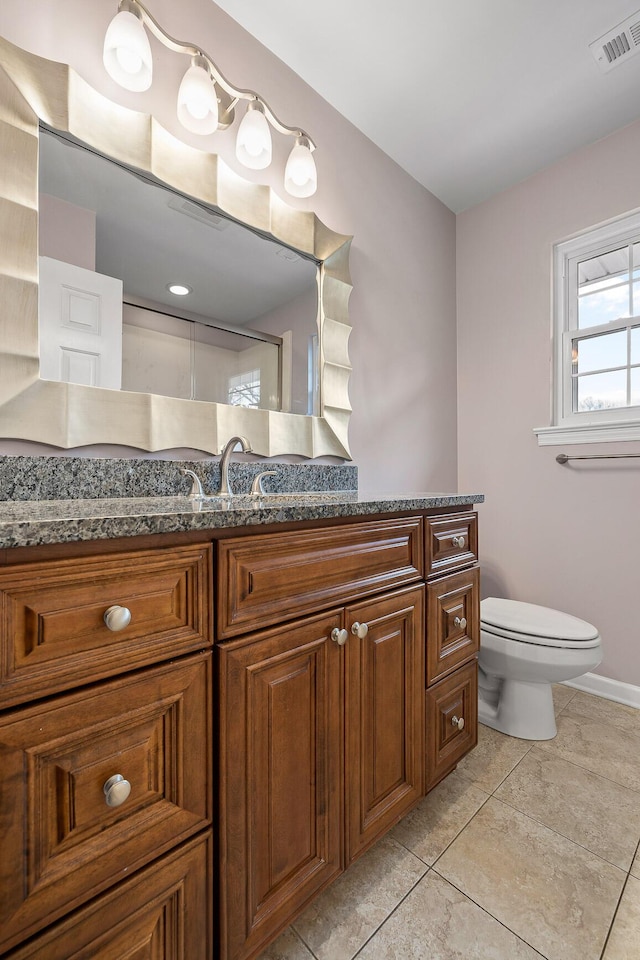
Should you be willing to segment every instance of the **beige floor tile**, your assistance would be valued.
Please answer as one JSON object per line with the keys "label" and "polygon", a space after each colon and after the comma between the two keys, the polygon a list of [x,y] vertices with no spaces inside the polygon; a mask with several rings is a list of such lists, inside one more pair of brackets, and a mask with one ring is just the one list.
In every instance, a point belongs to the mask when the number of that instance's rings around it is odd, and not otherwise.
{"label": "beige floor tile", "polygon": [[640,737],[640,710],[632,707],[579,691],[575,691],[575,695],[567,706],[564,713],[586,717],[601,722],[613,725],[630,733]]}
{"label": "beige floor tile", "polygon": [[567,705],[573,698],[577,692],[574,688],[571,688],[563,684],[552,684],[552,691],[554,708],[556,715],[567,706]]}
{"label": "beige floor tile", "polygon": [[427,864],[433,863],[488,798],[488,794],[476,787],[456,770],[429,793],[427,797],[396,826],[390,835]]}
{"label": "beige floor tile", "polygon": [[640,880],[629,876],[614,922],[606,949],[603,955],[603,960],[637,960],[640,955]]}
{"label": "beige floor tile", "polygon": [[636,791],[640,791],[640,736],[636,736],[617,726],[570,712],[575,699],[557,719],[558,732],[555,739],[539,743],[539,749],[552,753]]}
{"label": "beige floor tile", "polygon": [[640,737],[640,711],[635,707],[629,707],[623,703],[617,703],[613,700],[607,700],[603,697],[596,697],[589,693],[585,693],[581,690],[576,690],[575,695],[567,706],[565,712],[599,721],[603,723],[608,723],[634,734]]}
{"label": "beige floor tile", "polygon": [[539,960],[540,955],[442,878],[430,871],[419,883],[358,955],[357,960],[448,960]]}
{"label": "beige floor tile", "polygon": [[633,863],[630,871],[633,876],[640,879],[640,850],[636,855],[635,859]]}
{"label": "beige floor tile", "polygon": [[509,737],[482,724],[478,725],[478,744],[458,765],[457,770],[478,788],[488,793],[493,792],[522,758],[533,747],[533,742]]}
{"label": "beige floor tile", "polygon": [[636,792],[604,778],[551,753],[534,747],[523,759],[498,789],[495,796],[608,861],[627,871],[631,865],[640,836],[640,798]]}
{"label": "beige floor tile", "polygon": [[390,837],[385,837],[357,861],[322,894],[294,923],[294,928],[319,960],[350,960],[418,881],[428,869],[425,864]]}
{"label": "beige floor tile", "polygon": [[625,878],[623,872],[541,824],[491,797],[437,862],[434,869],[511,930],[550,960],[599,960]]}
{"label": "beige floor tile", "polygon": [[314,960],[313,955],[301,941],[295,932],[289,927],[269,948],[261,954],[258,960]]}

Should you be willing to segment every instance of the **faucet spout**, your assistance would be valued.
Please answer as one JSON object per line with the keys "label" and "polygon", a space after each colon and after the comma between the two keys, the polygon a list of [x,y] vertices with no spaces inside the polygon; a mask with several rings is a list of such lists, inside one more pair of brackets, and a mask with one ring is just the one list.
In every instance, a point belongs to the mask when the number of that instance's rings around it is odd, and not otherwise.
{"label": "faucet spout", "polygon": [[222,450],[220,464],[220,487],[217,495],[225,496],[229,496],[233,495],[229,479],[229,465],[232,454],[238,444],[241,446],[242,452],[247,453],[252,452],[251,447],[247,439],[242,436],[235,436],[230,438]]}

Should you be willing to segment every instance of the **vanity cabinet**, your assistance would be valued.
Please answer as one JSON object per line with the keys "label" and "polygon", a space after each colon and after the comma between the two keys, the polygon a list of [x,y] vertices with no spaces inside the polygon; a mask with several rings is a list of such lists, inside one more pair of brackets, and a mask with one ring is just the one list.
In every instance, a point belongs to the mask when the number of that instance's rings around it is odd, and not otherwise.
{"label": "vanity cabinet", "polygon": [[254,960],[317,895],[402,817],[476,744],[479,613],[476,515],[472,512],[421,511],[238,528],[226,527],[106,542],[6,550],[0,556],[0,952],[1,960],[66,960],[70,957],[152,957],[156,960]]}
{"label": "vanity cabinet", "polygon": [[[213,824],[213,725],[211,631],[211,548],[210,544],[9,565],[0,569],[0,612],[2,620],[0,703],[11,704],[0,715],[0,956],[47,959],[72,956],[68,944],[87,943],[85,956],[113,956],[117,944],[152,943],[154,958],[186,956],[208,960],[213,949],[211,887]],[[11,950],[32,936],[29,946]]]}

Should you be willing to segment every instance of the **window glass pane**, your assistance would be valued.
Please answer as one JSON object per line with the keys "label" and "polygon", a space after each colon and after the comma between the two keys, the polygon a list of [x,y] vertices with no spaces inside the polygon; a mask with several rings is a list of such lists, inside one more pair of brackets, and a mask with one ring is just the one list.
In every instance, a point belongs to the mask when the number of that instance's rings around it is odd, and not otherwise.
{"label": "window glass pane", "polygon": [[636,368],[636,369],[631,370],[631,405],[640,405],[640,369]]}
{"label": "window glass pane", "polygon": [[632,311],[631,315],[635,316],[640,315],[640,281],[633,283],[633,298]]}
{"label": "window glass pane", "polygon": [[627,360],[627,331],[623,330],[608,334],[604,334],[575,341],[575,346],[577,350],[577,372],[581,374],[587,372],[615,367],[626,366]]}
{"label": "window glass pane", "polygon": [[640,276],[640,242],[633,243],[633,255],[634,277]]}
{"label": "window glass pane", "polygon": [[629,249],[627,245],[618,249],[578,262],[578,290],[580,294],[602,289],[623,282],[628,282]]}
{"label": "window glass pane", "polygon": [[626,406],[626,371],[619,371],[614,373],[596,374],[578,378],[577,383],[578,403],[577,407],[578,411],[587,411]]}
{"label": "window glass pane", "polygon": [[620,318],[629,316],[629,285],[618,285],[609,289],[603,290],[580,297],[578,303],[578,325],[581,329],[606,323]]}
{"label": "window glass pane", "polygon": [[640,327],[634,327],[631,331],[631,358],[630,360],[631,364],[636,364],[640,363]]}

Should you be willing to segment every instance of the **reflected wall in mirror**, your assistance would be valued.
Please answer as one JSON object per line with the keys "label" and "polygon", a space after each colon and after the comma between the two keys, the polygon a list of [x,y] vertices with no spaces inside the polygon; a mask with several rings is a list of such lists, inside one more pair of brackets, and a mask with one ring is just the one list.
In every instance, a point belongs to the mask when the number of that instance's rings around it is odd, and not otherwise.
{"label": "reflected wall in mirror", "polygon": [[[0,317],[0,436],[38,441],[65,448],[110,442],[150,451],[189,447],[216,454],[232,434],[246,434],[258,455],[348,456],[349,403],[348,304],[351,286],[347,261],[351,238],[329,230],[312,212],[293,209],[267,186],[249,183],[229,169],[216,155],[197,150],[174,138],[151,117],[128,110],[97,93],[67,66],[31,55],[0,38],[0,227],[5,242],[0,253],[0,293],[4,307]],[[226,272],[240,274],[242,291],[230,290],[216,303],[211,287],[196,311],[167,307],[165,294],[138,292],[131,278],[102,263],[100,215],[94,198],[58,196],[43,168],[49,199],[38,200],[38,155],[48,150],[43,125],[83,144],[138,174],[164,196],[163,217],[173,217],[187,229],[230,236],[243,223],[250,229],[244,242],[281,247],[267,285],[248,305],[247,276],[234,257]],[[48,347],[43,343],[42,371],[38,330],[38,206],[43,243],[41,273],[44,279],[52,262],[70,258],[48,245],[60,222],[61,203],[75,206],[81,235],[96,238],[84,244],[84,259],[73,254],[70,266],[93,273],[102,272],[116,284],[109,295],[116,302],[128,301],[126,319],[116,336],[110,371],[100,387],[101,358],[71,345],[55,376],[46,370]],[[70,282],[64,295],[73,301],[71,314],[78,335],[95,321],[96,308],[82,292],[82,285]],[[275,297],[276,278],[290,269],[292,252],[313,276],[281,298]],[[135,241],[150,266],[159,264],[158,235]],[[169,353],[171,376],[155,364],[139,363],[143,349],[146,357]],[[297,342],[294,322],[305,299],[312,304]],[[206,218],[232,221],[222,231],[192,215],[197,211]],[[129,256],[123,247],[109,254],[127,268]],[[226,369],[214,377],[212,357],[225,357]],[[261,355],[273,351],[279,354],[269,373]],[[186,275],[165,277],[162,284],[177,281],[196,288]],[[171,202],[187,204],[187,212],[169,207],[167,188],[175,192]],[[250,327],[251,346],[242,349],[230,339],[232,332],[245,344]],[[224,297],[232,308],[223,320],[220,316]],[[174,231],[165,225],[157,230],[166,240]],[[303,354],[302,368],[293,363],[297,352]],[[147,217],[139,211],[136,226]],[[81,149],[64,145],[78,156]]]}
{"label": "reflected wall in mirror", "polygon": [[[317,355],[317,263],[267,236],[263,236],[209,208],[58,133],[41,127],[39,174],[39,305],[41,377],[51,379],[190,399],[306,414],[317,413],[317,379],[314,359]],[[99,329],[90,316],[99,303],[101,316]]]}

